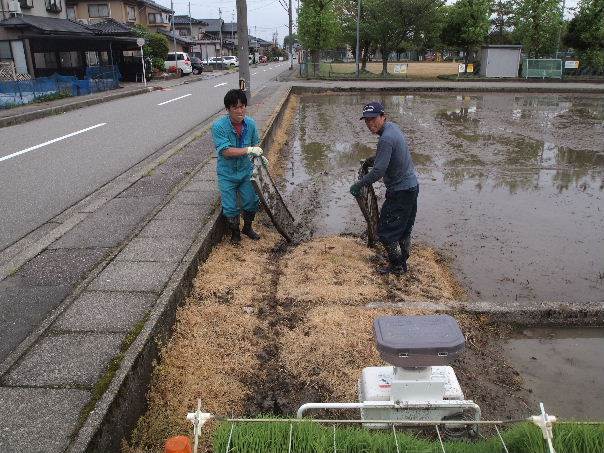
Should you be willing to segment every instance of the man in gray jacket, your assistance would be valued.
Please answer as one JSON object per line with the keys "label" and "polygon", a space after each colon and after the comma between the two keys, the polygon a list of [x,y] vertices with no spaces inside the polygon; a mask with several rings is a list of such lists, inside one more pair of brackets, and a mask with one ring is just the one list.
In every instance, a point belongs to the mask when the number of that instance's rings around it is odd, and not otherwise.
{"label": "man in gray jacket", "polygon": [[358,197],[362,187],[370,185],[382,178],[386,188],[386,196],[380,212],[380,217],[378,227],[378,235],[387,253],[389,265],[378,272],[385,274],[390,273],[399,275],[407,271],[407,262],[410,252],[411,241],[410,236],[415,221],[419,188],[414,166],[405,137],[398,125],[387,121],[383,105],[378,102],[372,102],[364,106],[361,119],[365,121],[368,128],[372,133],[380,136],[375,157],[368,159],[367,163],[373,167],[371,171],[351,186],[350,191],[353,196]]}

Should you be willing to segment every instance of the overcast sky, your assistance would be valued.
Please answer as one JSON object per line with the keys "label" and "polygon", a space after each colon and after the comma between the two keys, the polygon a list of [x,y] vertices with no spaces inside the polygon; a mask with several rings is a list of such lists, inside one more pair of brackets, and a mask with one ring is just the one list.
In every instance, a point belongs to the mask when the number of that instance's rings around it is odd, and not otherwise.
{"label": "overcast sky", "polygon": [[[279,43],[283,44],[283,39],[288,33],[288,17],[287,12],[281,5],[278,0],[247,0],[248,14],[248,26],[252,35],[257,36],[268,41],[272,41],[273,34],[277,30]],[[219,18],[219,7],[222,12],[222,18],[227,22],[236,21],[236,0],[191,0],[191,16],[197,18]],[[174,0],[174,8],[177,14],[188,14],[188,1],[182,0]],[[578,0],[566,0],[566,18],[572,17],[572,12],[569,8],[576,7]],[[298,5],[298,0],[292,0],[294,12],[293,17],[295,34],[296,14],[296,9]],[[160,4],[170,7],[170,0],[157,0]],[[448,3],[454,3],[456,0],[448,0]],[[287,0],[282,0],[285,4]]]}

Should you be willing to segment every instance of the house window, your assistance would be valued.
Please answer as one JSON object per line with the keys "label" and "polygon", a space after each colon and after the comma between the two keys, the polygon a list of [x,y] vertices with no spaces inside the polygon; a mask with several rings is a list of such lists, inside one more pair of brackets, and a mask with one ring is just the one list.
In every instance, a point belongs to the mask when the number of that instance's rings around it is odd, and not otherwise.
{"label": "house window", "polygon": [[179,29],[178,32],[180,36],[190,36],[190,31],[187,27],[187,29]]}
{"label": "house window", "polygon": [[96,51],[87,51],[86,54],[86,60],[87,66],[94,66],[99,64],[99,59],[98,55]]}
{"label": "house window", "polygon": [[11,50],[10,41],[0,41],[0,61],[8,60],[12,61],[12,55]]}
{"label": "house window", "polygon": [[50,12],[54,12],[57,13],[62,11],[62,4],[61,0],[46,0],[46,10]]}
{"label": "house window", "polygon": [[76,51],[72,51],[70,52],[60,52],[59,55],[62,68],[73,68],[82,66],[81,62],[80,53]]}
{"label": "house window", "polygon": [[89,18],[99,18],[108,17],[110,16],[109,12],[109,8],[108,4],[89,4],[88,7]]}
{"label": "house window", "polygon": [[76,7],[73,5],[67,5],[66,8],[67,19],[76,20]]}
{"label": "house window", "polygon": [[157,22],[156,19],[156,14],[154,13],[148,13],[148,23],[151,24],[155,24]]}
{"label": "house window", "polygon": [[127,18],[128,22],[135,22],[136,20],[136,8],[132,6],[127,6]]}
{"label": "house window", "polygon": [[33,8],[33,0],[19,0],[19,5],[20,3],[21,8],[28,9]]}
{"label": "house window", "polygon": [[56,55],[54,52],[50,52],[40,53],[36,52],[34,55],[34,59],[35,65],[37,69],[56,69],[57,67]]}

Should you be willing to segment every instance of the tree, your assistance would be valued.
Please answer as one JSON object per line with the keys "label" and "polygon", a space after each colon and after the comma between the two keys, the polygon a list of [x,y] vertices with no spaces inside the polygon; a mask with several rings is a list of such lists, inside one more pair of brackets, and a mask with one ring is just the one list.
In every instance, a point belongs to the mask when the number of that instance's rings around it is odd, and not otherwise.
{"label": "tree", "polygon": [[489,36],[489,42],[493,44],[511,44],[513,41],[511,33],[514,23],[514,4],[513,0],[495,0],[492,5],[491,10],[491,20],[490,18],[491,30]]}
{"label": "tree", "polygon": [[536,58],[546,56],[553,53],[557,50],[559,37],[562,24],[562,13],[559,0],[515,0],[516,4],[515,15],[515,31],[514,33],[516,40],[522,43],[524,52],[531,57]]}
{"label": "tree", "polygon": [[401,52],[413,48],[422,48],[428,40],[433,40],[437,26],[444,4],[443,0],[365,0],[367,24],[366,23],[367,32],[373,47],[380,51],[382,58],[382,74],[386,76],[388,58],[389,54],[394,51]]}
{"label": "tree", "polygon": [[468,57],[469,52],[485,42],[489,31],[490,23],[490,0],[458,0],[456,3],[447,7],[445,23],[441,36],[442,41],[448,45],[462,49],[464,52],[464,58],[467,65]]}
{"label": "tree", "polygon": [[598,71],[604,70],[604,0],[581,0],[579,6],[577,14],[570,22],[568,26],[568,30],[564,40],[565,44],[577,50],[580,54],[581,59],[584,60],[586,65]]}
{"label": "tree", "polygon": [[137,36],[145,39],[145,44],[143,48],[144,55],[151,58],[152,66],[156,69],[163,71],[164,69],[164,63],[169,50],[169,43],[167,37],[161,34],[152,32],[143,25],[135,25],[134,30]]}
{"label": "tree", "polygon": [[332,0],[303,0],[298,17],[298,34],[301,43],[305,48],[311,52],[311,59],[313,63],[313,73],[315,73],[318,65],[321,50],[333,49],[337,44],[340,34],[339,22],[335,14]]}
{"label": "tree", "polygon": [[283,49],[289,48],[290,40],[292,45],[293,46],[299,42],[298,39],[298,35],[294,33],[291,35],[287,35],[284,39]]}

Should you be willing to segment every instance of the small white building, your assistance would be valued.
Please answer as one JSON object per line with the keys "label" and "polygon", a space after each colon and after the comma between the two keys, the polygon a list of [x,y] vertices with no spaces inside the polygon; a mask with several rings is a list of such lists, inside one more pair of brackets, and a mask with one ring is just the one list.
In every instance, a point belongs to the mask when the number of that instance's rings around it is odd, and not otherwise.
{"label": "small white building", "polygon": [[481,47],[480,72],[480,77],[499,78],[514,78],[518,77],[522,45],[489,45]]}

